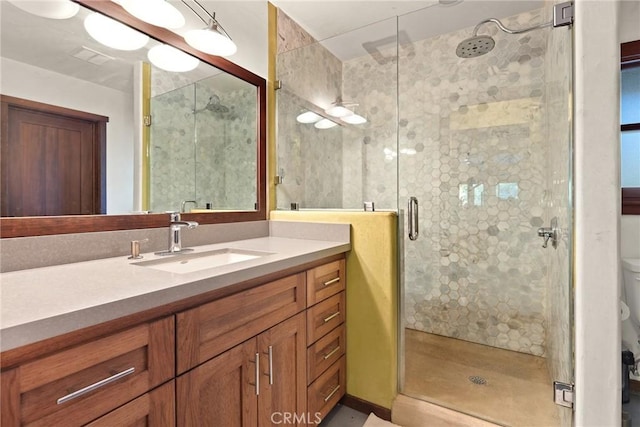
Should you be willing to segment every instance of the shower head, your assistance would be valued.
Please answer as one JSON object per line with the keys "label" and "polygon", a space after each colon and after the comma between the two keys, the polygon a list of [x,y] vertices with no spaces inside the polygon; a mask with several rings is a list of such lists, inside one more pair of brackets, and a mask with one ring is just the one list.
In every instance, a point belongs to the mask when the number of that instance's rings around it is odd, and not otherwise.
{"label": "shower head", "polygon": [[493,23],[502,31],[509,34],[522,34],[534,30],[551,26],[554,22],[547,22],[521,29],[510,29],[506,27],[498,19],[492,18],[484,20],[477,24],[473,31],[473,36],[459,43],[456,50],[456,55],[461,58],[470,58],[483,55],[491,51],[495,45],[494,39],[489,36],[478,36],[477,33],[481,26],[487,23]]}
{"label": "shower head", "polygon": [[215,94],[209,98],[208,103],[204,107],[200,109],[195,111],[195,113],[204,112],[202,111],[207,111],[215,113],[225,113],[229,112],[229,108],[221,103],[220,97]]}
{"label": "shower head", "polygon": [[479,36],[475,35],[473,37],[466,39],[459,43],[456,49],[456,55],[461,58],[471,58],[483,55],[491,51],[495,45],[494,39],[489,36],[483,35]]}

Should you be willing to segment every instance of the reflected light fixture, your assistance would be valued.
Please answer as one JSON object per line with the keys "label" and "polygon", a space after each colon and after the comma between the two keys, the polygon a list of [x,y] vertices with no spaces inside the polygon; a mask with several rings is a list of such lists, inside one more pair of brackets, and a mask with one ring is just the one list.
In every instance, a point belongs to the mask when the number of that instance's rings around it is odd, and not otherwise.
{"label": "reflected light fixture", "polygon": [[185,19],[178,9],[165,0],[119,0],[119,2],[126,11],[135,17],[147,23],[157,26],[172,29],[180,28],[185,25]]}
{"label": "reflected light fixture", "polygon": [[44,1],[22,0],[10,0],[11,3],[17,7],[31,14],[42,17],[52,19],[67,19],[76,15],[80,9],[79,5],[68,0],[52,0]]}
{"label": "reflected light fixture", "polygon": [[363,124],[367,122],[366,118],[355,113],[352,114],[341,118],[341,120],[349,124],[357,125],[359,124]]}
{"label": "reflected light fixture", "polygon": [[328,129],[337,126],[337,123],[325,118],[324,118],[314,123],[314,127],[318,129]]}
{"label": "reflected light fixture", "polygon": [[308,124],[317,122],[323,118],[319,115],[311,111],[307,111],[300,114],[296,117],[297,122],[305,124]]}
{"label": "reflected light fixture", "polygon": [[229,35],[215,18],[215,13],[211,14],[196,0],[191,0],[203,10],[206,15],[207,19],[205,19],[184,0],[181,1],[208,26],[204,29],[190,30],[184,36],[185,41],[194,48],[208,54],[219,56],[230,56],[236,53],[237,47]]}
{"label": "reflected light fixture", "polygon": [[166,71],[175,72],[186,72],[195,69],[199,63],[198,59],[185,53],[184,52],[166,44],[162,44],[153,47],[148,52],[148,58],[153,65]]}
{"label": "reflected light fixture", "polygon": [[119,50],[130,51],[136,50],[141,48],[147,44],[149,37],[129,27],[103,15],[95,12],[88,15],[84,21],[84,27],[91,37],[100,43],[108,47]]}

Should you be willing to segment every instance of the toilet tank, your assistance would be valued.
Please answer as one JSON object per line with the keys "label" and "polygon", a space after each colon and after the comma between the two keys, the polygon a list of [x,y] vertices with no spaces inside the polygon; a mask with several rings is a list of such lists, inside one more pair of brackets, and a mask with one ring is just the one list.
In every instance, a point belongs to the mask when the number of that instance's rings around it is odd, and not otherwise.
{"label": "toilet tank", "polygon": [[640,258],[622,258],[623,282],[626,291],[627,303],[631,312],[631,316],[635,323],[639,325],[640,315]]}

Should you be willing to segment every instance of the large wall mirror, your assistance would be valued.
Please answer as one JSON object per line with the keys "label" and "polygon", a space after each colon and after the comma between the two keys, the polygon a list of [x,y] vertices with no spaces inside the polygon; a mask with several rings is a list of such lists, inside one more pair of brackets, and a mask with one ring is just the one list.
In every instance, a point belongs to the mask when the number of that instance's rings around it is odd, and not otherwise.
{"label": "large wall mirror", "polygon": [[[80,11],[68,19],[49,19],[28,12],[8,1],[1,1],[2,131],[2,162],[1,237],[13,237],[157,227],[168,225],[167,211],[183,211],[186,218],[205,224],[266,219],[266,84],[264,79],[222,58],[208,55],[191,48],[175,33],[137,20],[112,1],[78,1]],[[137,50],[114,49],[100,43],[85,30],[85,19],[96,12],[111,17],[149,36]],[[163,44],[171,45],[190,55],[193,63],[180,71],[170,70],[150,63],[147,51]],[[81,192],[65,201],[66,195],[77,190]]]}

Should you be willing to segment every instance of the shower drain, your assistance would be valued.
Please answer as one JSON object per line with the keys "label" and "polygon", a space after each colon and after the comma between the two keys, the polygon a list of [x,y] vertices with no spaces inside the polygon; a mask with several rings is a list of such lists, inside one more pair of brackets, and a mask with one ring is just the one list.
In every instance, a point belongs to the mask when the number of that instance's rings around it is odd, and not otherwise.
{"label": "shower drain", "polygon": [[484,378],[480,376],[469,376],[468,379],[473,383],[477,385],[485,385],[487,384],[487,380]]}

